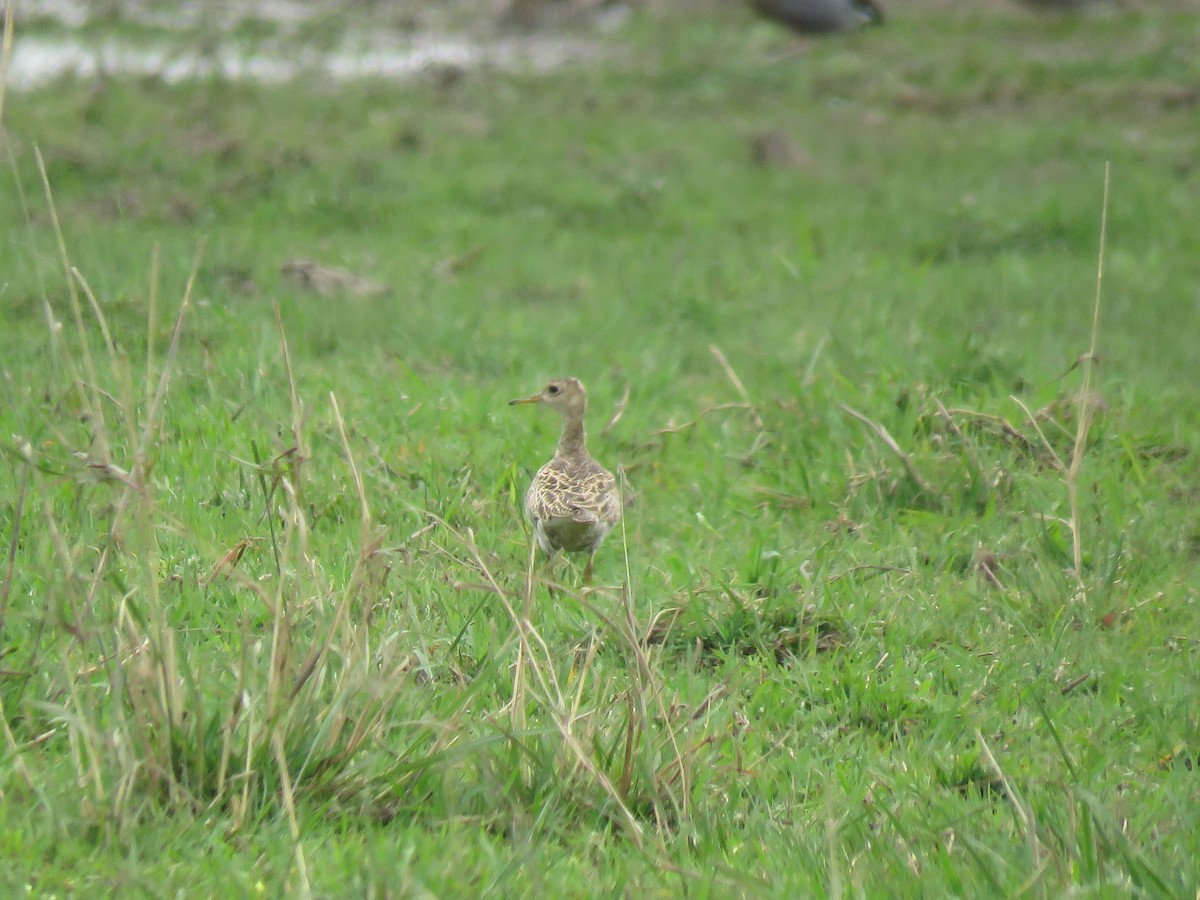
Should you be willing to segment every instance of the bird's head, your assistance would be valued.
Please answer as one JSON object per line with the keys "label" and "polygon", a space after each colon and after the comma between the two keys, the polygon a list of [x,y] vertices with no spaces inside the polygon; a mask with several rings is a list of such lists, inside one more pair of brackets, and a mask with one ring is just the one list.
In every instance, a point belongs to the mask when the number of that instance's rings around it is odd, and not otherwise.
{"label": "bird's head", "polygon": [[509,401],[509,405],[539,403],[552,407],[564,415],[577,415],[582,417],[586,409],[587,397],[583,384],[576,378],[569,377],[550,380],[540,392],[528,397]]}

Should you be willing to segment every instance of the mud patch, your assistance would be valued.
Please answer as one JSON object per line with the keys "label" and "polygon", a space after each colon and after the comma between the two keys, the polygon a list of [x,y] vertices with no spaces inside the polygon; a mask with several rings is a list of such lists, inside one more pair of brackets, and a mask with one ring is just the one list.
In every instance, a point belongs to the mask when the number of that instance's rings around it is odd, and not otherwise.
{"label": "mud patch", "polygon": [[303,77],[323,77],[338,81],[367,78],[410,79],[432,72],[483,70],[544,73],[601,57],[599,48],[585,41],[546,37],[498,40],[486,42],[455,36],[418,35],[388,47],[292,54],[222,49],[203,53],[108,39],[97,42],[70,37],[54,38],[22,38],[15,41],[9,74],[9,85],[15,89],[32,89],[66,76],[85,78],[126,75],[158,78],[168,83],[207,78],[280,83]]}
{"label": "mud patch", "polygon": [[[331,14],[321,3],[307,4],[281,0],[260,4],[232,2],[219,4],[130,2],[108,4],[120,13],[100,18],[96,5],[62,0],[33,0],[19,10],[25,20],[51,20],[67,32],[25,34],[19,21],[8,74],[9,87],[28,90],[64,77],[92,78],[108,76],[152,77],[171,83],[210,78],[278,84],[305,77],[338,81],[375,78],[406,81],[430,73],[485,71],[547,73],[572,65],[597,61],[606,54],[605,46],[584,36],[552,33],[506,34],[485,27],[461,31],[442,27],[435,17],[412,16],[399,23],[350,13],[337,18],[341,37],[320,48],[304,35]],[[252,44],[224,37],[249,20],[270,23],[278,37]],[[122,23],[162,30],[161,38],[136,38],[104,33],[119,28]]]}

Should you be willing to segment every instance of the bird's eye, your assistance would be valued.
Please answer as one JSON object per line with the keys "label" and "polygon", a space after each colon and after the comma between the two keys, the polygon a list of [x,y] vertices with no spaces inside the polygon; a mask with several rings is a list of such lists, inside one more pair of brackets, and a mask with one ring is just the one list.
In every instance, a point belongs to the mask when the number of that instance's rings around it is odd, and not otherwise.
{"label": "bird's eye", "polygon": [[552,384],[547,387],[547,393],[551,395],[557,395],[561,389],[556,385]]}

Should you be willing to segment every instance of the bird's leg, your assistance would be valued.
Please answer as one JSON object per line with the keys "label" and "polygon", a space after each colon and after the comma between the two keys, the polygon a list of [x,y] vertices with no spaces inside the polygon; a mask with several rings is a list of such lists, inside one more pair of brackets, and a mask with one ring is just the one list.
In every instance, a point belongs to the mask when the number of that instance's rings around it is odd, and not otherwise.
{"label": "bird's leg", "polygon": [[593,575],[593,566],[595,553],[594,551],[589,554],[583,575],[583,585],[588,586],[591,584]]}
{"label": "bird's leg", "polygon": [[558,557],[560,551],[556,550],[551,553],[547,554],[544,569],[544,579],[547,585],[548,592],[552,599],[556,598],[558,593],[555,587],[554,572],[554,564]]}
{"label": "bird's leg", "polygon": [[530,542],[524,597],[523,616],[527,622],[530,618],[535,590],[538,548],[536,541]]}

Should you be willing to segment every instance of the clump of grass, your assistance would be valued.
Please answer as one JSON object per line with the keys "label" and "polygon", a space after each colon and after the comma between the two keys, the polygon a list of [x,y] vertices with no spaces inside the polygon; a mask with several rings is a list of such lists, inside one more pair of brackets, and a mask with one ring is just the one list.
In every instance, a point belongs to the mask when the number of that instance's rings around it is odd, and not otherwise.
{"label": "clump of grass", "polygon": [[[522,792],[601,822],[609,822],[638,848],[649,852],[693,814],[693,796],[713,760],[712,740],[705,725],[725,691],[715,690],[694,705],[675,702],[646,639],[655,624],[645,627],[636,613],[626,555],[626,582],[619,588],[578,591],[540,580],[535,573],[536,550],[532,543],[523,585],[518,591],[505,586],[476,545],[473,533],[454,533],[461,552],[457,564],[481,577],[483,583],[464,586],[484,590],[497,597],[512,627],[513,660],[510,696],[491,722],[509,738],[516,753],[512,758]],[[536,597],[545,585],[557,605],[575,607],[593,624],[590,631],[567,653],[553,648],[562,643],[546,636],[537,621]],[[615,653],[621,662],[617,667],[598,665],[603,656]]]}
{"label": "clump of grass", "polygon": [[[57,672],[48,677],[43,698],[5,690],[0,715],[42,722],[67,740],[85,806],[100,824],[121,834],[151,806],[180,807],[196,815],[218,810],[234,831],[255,820],[265,805],[283,808],[292,831],[301,886],[308,883],[295,807],[300,797],[330,798],[372,787],[355,773],[363,750],[387,737],[400,693],[414,690],[409,653],[402,643],[379,642],[370,625],[371,612],[383,599],[387,562],[335,398],[331,402],[360,504],[361,542],[348,578],[342,585],[330,583],[311,535],[303,498],[307,451],[303,405],[291,380],[290,465],[277,472],[279,511],[267,503],[266,516],[279,518],[279,533],[272,532],[277,577],[265,584],[241,575],[234,550],[220,559],[209,577],[235,581],[241,599],[266,611],[265,619],[246,610],[230,656],[212,652],[182,629],[165,580],[164,538],[178,537],[179,524],[161,503],[154,473],[162,448],[164,414],[184,324],[191,311],[195,268],[178,309],[171,339],[155,372],[156,290],[151,288],[146,369],[141,380],[113,337],[100,305],[80,271],[72,268],[59,232],[76,349],[47,303],[52,343],[79,408],[82,427],[59,433],[68,446],[78,440],[80,464],[71,472],[54,472],[25,441],[15,540],[41,544],[57,575],[43,586],[51,606],[41,623],[59,629]],[[31,751],[46,735],[24,744],[8,729],[9,748],[32,787],[38,767]],[[391,790],[398,793],[420,768],[403,752],[393,762]],[[64,518],[62,495],[97,528],[83,535]],[[93,357],[88,331],[100,331],[106,359]],[[437,753],[440,738],[431,733],[430,746],[413,752]],[[282,351],[292,377],[287,343],[281,332]],[[41,529],[23,524],[40,518]]]}

